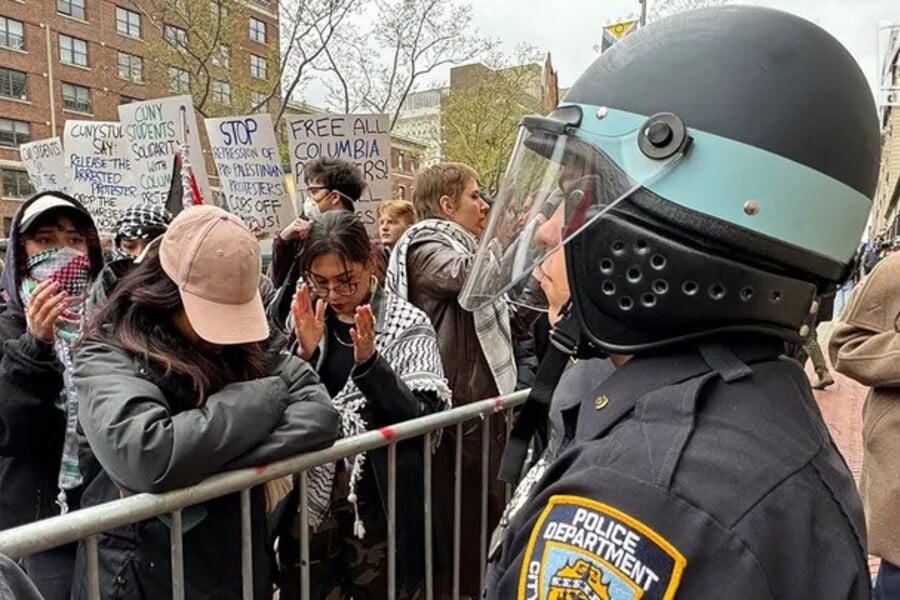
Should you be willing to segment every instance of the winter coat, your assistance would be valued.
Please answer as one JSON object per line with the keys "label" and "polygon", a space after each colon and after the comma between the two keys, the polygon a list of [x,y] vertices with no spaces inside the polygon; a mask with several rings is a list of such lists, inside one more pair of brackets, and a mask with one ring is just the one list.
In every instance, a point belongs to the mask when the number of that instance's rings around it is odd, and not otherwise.
{"label": "winter coat", "polygon": [[830,356],[835,369],[871,389],[863,407],[863,459],[859,483],[869,535],[869,552],[900,566],[900,520],[897,516],[900,509],[900,361],[900,253],[894,253],[882,260],[856,288],[836,325],[829,344]]}
{"label": "winter coat", "polygon": [[[18,227],[25,209],[36,199],[46,194],[40,194],[22,204],[13,219],[1,285],[8,295],[7,309],[0,314],[0,530],[60,514],[56,503],[60,465],[65,434],[65,414],[56,406],[63,389],[63,368],[56,356],[53,344],[41,341],[28,332],[24,310],[19,294],[21,279],[17,270],[25,259],[20,247]],[[102,256],[98,238],[93,235],[89,254],[92,264]],[[77,508],[81,488],[67,491],[67,503],[71,511]],[[78,207],[77,201],[63,196]],[[97,272],[102,265],[97,263]]]}
{"label": "winter coat", "polygon": [[[80,398],[79,419],[90,448],[103,470],[87,485],[82,506],[96,505],[132,492],[158,493],[196,484],[213,474],[230,469],[261,464],[331,445],[338,437],[338,416],[313,370],[300,360],[282,353],[271,357],[268,377],[229,385],[210,395],[203,407],[196,409],[190,383],[104,343],[87,342],[76,357],[76,383]],[[185,510],[184,563],[186,598],[218,599],[241,598],[240,494],[232,494]],[[167,518],[161,517],[120,528],[100,536],[99,555],[102,597],[106,599],[162,598],[171,596],[170,539]],[[264,491],[261,485],[251,491],[251,511],[254,599],[271,597],[275,566],[266,521]],[[79,548],[72,599],[87,598],[86,559],[83,543]]]}

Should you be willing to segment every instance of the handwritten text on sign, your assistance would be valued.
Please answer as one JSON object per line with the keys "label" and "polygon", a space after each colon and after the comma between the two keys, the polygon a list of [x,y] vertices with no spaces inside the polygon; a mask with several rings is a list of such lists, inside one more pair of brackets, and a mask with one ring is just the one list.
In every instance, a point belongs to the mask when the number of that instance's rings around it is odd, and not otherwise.
{"label": "handwritten text on sign", "polygon": [[391,197],[391,182],[390,178],[391,152],[388,116],[381,114],[367,114],[345,115],[320,114],[308,116],[290,116],[285,120],[290,141],[291,164],[297,190],[305,188],[303,170],[306,164],[319,158],[341,158],[356,163],[368,186],[356,208],[371,234],[377,227],[377,203]]}
{"label": "handwritten text on sign", "polygon": [[37,192],[54,191],[67,191],[69,187],[66,176],[62,144],[59,137],[51,138],[23,144],[19,146],[20,155],[31,181]]}
{"label": "handwritten text on sign", "polygon": [[212,197],[208,182],[194,110],[190,96],[179,96],[139,102],[135,102],[119,106],[119,113],[127,154],[132,160],[140,201],[158,205],[165,204],[171,182],[174,157],[178,150],[182,129],[182,113],[188,130],[187,137],[190,164],[206,202],[211,202]]}
{"label": "handwritten text on sign", "polygon": [[268,113],[257,115],[209,119],[205,122],[215,163],[220,177],[220,191],[228,210],[243,219],[251,229],[266,237],[272,237],[289,224],[296,216],[287,191],[271,117]]}
{"label": "handwritten text on sign", "polygon": [[70,193],[83,204],[93,217],[100,233],[114,233],[115,224],[126,209],[138,203],[138,191],[132,176],[132,162],[125,150],[121,125],[117,122],[67,120],[65,124],[64,137],[65,161],[70,181]]}

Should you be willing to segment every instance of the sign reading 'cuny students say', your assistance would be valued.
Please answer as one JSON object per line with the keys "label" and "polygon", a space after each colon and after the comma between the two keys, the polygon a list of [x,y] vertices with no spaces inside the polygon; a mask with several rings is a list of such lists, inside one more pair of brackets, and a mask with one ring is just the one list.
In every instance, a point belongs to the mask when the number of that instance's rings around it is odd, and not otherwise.
{"label": "sign reading 'cuny students say'", "polygon": [[64,134],[65,162],[70,183],[69,188],[71,194],[83,204],[93,217],[100,233],[114,233],[114,227],[124,211],[139,202],[138,193],[131,170],[132,160],[125,151],[121,124],[117,122],[66,120]]}
{"label": "sign reading 'cuny students say'", "polygon": [[390,167],[391,163],[390,135],[387,114],[366,114],[346,115],[319,114],[307,116],[290,116],[285,118],[290,142],[291,164],[297,190],[304,189],[303,170],[306,164],[316,159],[326,157],[347,159],[356,164],[368,185],[355,209],[372,234],[377,228],[377,203],[391,197]]}
{"label": "sign reading 'cuny students say'", "polygon": [[19,145],[20,156],[34,187],[37,192],[54,191],[67,191],[69,187],[66,176],[62,145],[59,136]]}
{"label": "sign reading 'cuny students say'", "polygon": [[220,191],[228,210],[243,219],[247,225],[262,237],[272,237],[290,223],[296,216],[287,191],[271,116],[267,114],[256,115],[206,119],[205,123],[214,159],[220,177]]}
{"label": "sign reading 'cuny students say'", "polygon": [[187,140],[190,164],[206,203],[212,203],[212,198],[202,153],[200,139],[191,97],[184,95],[140,102],[135,102],[119,106],[119,114],[127,156],[131,157],[140,201],[162,206],[166,201],[171,181],[174,157],[178,151],[182,136],[181,125],[183,113],[188,131]]}

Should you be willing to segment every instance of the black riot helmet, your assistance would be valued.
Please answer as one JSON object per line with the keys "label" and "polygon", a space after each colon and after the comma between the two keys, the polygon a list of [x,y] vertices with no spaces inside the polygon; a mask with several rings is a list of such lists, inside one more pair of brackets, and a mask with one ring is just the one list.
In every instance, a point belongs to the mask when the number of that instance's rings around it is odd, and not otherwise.
{"label": "black riot helmet", "polygon": [[552,115],[525,118],[461,302],[472,310],[529,287],[522,285],[549,256],[563,251],[572,299],[571,312],[584,339],[594,351],[627,354],[681,341],[729,332],[762,332],[797,342],[818,294],[845,278],[864,229],[876,187],[880,142],[876,109],[868,83],[854,59],[833,36],[808,21],[781,11],[757,7],[729,6],[688,11],[652,24],[621,40],[584,72]]}

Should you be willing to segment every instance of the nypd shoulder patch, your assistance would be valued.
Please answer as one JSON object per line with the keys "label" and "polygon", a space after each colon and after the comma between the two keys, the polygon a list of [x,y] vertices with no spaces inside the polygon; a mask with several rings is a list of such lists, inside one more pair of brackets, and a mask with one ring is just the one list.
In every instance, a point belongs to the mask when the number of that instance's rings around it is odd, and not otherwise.
{"label": "nypd shoulder patch", "polygon": [[672,600],[678,588],[687,560],[673,545],[643,523],[611,506],[581,497],[557,495],[551,498],[534,526],[522,565],[517,598],[531,600]]}

